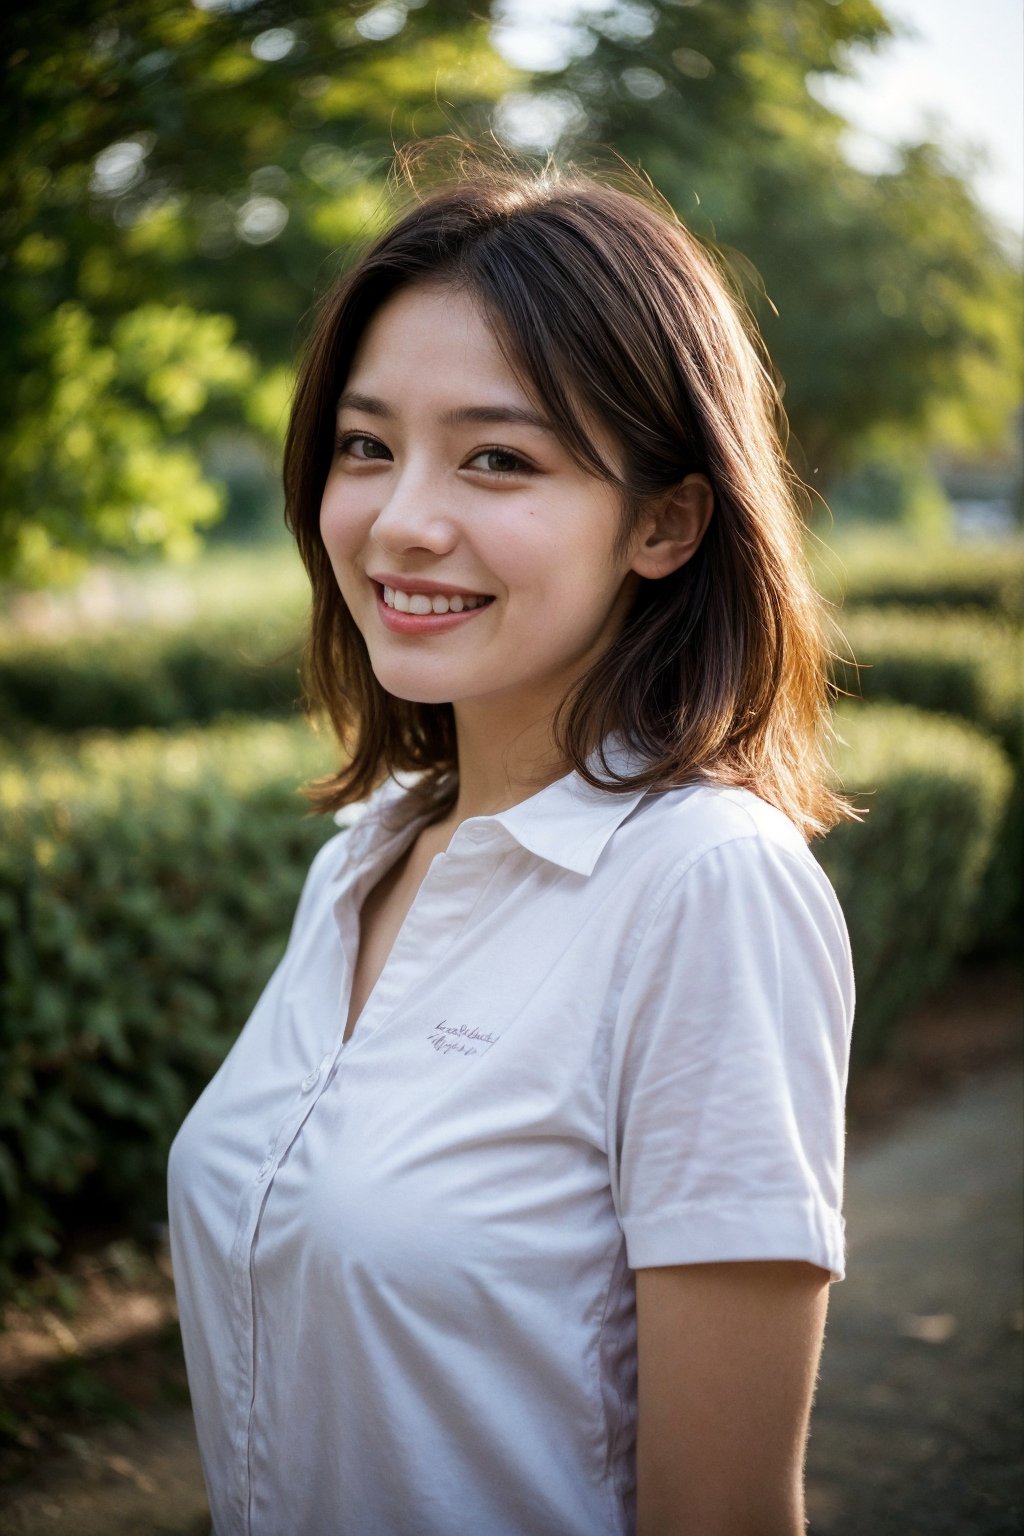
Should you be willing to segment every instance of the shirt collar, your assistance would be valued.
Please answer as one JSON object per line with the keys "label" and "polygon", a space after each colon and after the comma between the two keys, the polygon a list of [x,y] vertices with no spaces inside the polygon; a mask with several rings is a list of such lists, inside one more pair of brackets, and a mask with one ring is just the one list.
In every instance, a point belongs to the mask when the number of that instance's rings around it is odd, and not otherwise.
{"label": "shirt collar", "polygon": [[[462,826],[497,824],[523,848],[541,858],[580,875],[590,876],[611,836],[644,798],[646,790],[616,792],[593,788],[575,770],[507,810],[493,816],[472,818]],[[366,801],[343,808],[334,818],[340,826],[352,828],[348,838],[351,856],[361,862],[383,850],[386,844],[411,834],[411,822],[387,814],[403,800],[410,781],[406,775],[386,780]],[[613,735],[604,742],[603,757],[610,773],[625,776],[640,769],[644,760],[622,744],[619,738]],[[596,770],[601,770],[601,753],[594,751],[587,764]]]}
{"label": "shirt collar", "polygon": [[[646,790],[614,792],[595,788],[574,771],[494,818],[520,845],[537,856],[583,876],[590,876],[611,836],[644,798]],[[642,761],[613,737],[604,743],[604,760],[612,774],[624,775],[639,770]],[[588,760],[588,766],[595,771],[602,769],[600,754],[595,751]]]}

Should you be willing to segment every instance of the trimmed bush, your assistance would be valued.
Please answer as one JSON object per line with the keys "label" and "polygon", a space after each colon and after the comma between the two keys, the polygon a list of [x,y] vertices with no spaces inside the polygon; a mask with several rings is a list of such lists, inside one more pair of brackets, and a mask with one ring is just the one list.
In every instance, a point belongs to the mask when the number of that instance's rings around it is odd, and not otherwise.
{"label": "trimmed bush", "polygon": [[879,534],[838,537],[833,546],[810,539],[807,545],[819,589],[832,603],[846,606],[840,622],[844,622],[855,605],[978,608],[1019,621],[1024,618],[1024,541],[1019,538],[991,543],[933,544]]}
{"label": "trimmed bush", "polygon": [[901,705],[847,705],[835,714],[843,745],[837,760],[837,779],[858,805],[871,807],[864,823],[842,823],[814,848],[836,889],[848,921],[857,982],[857,1015],[854,1037],[855,1063],[880,1059],[890,1047],[899,1018],[947,977],[957,957],[975,943],[978,918],[977,897],[1006,813],[1013,782],[1013,768],[998,743],[960,721]]}
{"label": "trimmed bush", "polygon": [[844,660],[836,665],[835,678],[841,688],[868,701],[889,700],[964,718],[999,738],[1013,758],[1024,761],[1024,648],[1019,631],[1006,621],[962,610],[864,606],[845,611],[840,624],[861,670]]}
{"label": "trimmed bush", "polygon": [[144,627],[137,630],[121,628],[96,636],[44,641],[9,638],[0,643],[0,733],[13,737],[32,728],[66,732],[102,728],[128,730],[212,721],[223,714],[282,715],[294,709],[300,696],[301,639],[295,619],[286,624],[255,613],[247,618],[197,623],[181,628]]}
{"label": "trimmed bush", "polygon": [[1024,857],[1024,646],[1020,630],[1006,621],[962,610],[863,607],[843,614],[843,630],[861,670],[841,660],[834,670],[839,687],[868,701],[889,700],[964,718],[999,740],[1015,765],[1015,782],[1003,825],[978,898],[977,946],[987,951],[1015,951],[1019,944],[1024,897],[1021,862]]}
{"label": "trimmed bush", "polygon": [[73,731],[173,726],[210,721],[224,714],[285,715],[299,696],[300,651],[309,599],[308,583],[292,541],[284,538],[271,546],[249,550],[207,551],[199,562],[178,567],[111,561],[92,570],[77,590],[10,595],[10,618],[0,624],[0,736],[20,737],[26,729]]}
{"label": "trimmed bush", "polygon": [[120,1222],[161,1216],[168,1141],[247,1015],[282,949],[302,879],[318,846],[335,830],[333,822],[306,814],[297,783],[327,766],[328,753],[306,724],[246,724],[169,735],[147,732],[122,740],[102,735],[75,746],[36,740],[21,766],[0,758],[0,1196],[6,1208],[0,1221],[0,1286],[17,1259],[55,1251],[62,1200]]}

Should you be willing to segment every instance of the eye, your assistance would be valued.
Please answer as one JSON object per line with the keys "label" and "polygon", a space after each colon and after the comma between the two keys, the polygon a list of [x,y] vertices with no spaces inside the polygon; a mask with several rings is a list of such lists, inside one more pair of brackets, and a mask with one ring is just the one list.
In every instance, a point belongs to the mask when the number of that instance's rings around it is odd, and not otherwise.
{"label": "eye", "polygon": [[527,460],[513,451],[499,447],[492,447],[481,450],[466,463],[466,468],[481,468],[492,477],[530,474],[534,472],[534,466]]}
{"label": "eye", "polygon": [[390,452],[382,442],[366,434],[350,432],[339,434],[337,441],[337,450],[338,454],[360,462],[388,460],[391,456]]}

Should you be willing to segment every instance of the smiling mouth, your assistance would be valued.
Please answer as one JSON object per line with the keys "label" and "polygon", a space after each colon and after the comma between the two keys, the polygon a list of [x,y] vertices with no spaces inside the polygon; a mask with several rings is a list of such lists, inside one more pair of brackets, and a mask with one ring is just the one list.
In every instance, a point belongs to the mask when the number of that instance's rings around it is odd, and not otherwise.
{"label": "smiling mouth", "polygon": [[419,616],[459,613],[487,605],[494,600],[492,596],[480,595],[428,593],[402,589],[384,585],[382,589],[384,604],[393,611]]}

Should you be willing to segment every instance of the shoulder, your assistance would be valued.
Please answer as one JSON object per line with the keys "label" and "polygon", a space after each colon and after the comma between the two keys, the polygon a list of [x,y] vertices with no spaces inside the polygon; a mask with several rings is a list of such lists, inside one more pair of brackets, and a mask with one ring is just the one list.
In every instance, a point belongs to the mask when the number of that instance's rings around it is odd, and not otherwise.
{"label": "shoulder", "polygon": [[739,1029],[742,1017],[752,1029],[759,1019],[768,1034],[784,1032],[790,1048],[800,1051],[807,1042],[812,1058],[826,1040],[835,1062],[842,1063],[848,1044],[855,1002],[853,959],[846,919],[831,883],[797,826],[782,812],[749,791],[729,786],[702,785],[650,798],[623,827],[634,825],[636,867],[648,871],[630,960],[632,1013],[646,1018],[653,1006],[683,1007],[688,1019],[703,1018],[716,1037],[725,1038],[725,1019]]}
{"label": "shoulder", "polygon": [[643,927],[660,913],[699,917],[705,931],[721,922],[736,927],[750,921],[762,926],[770,916],[773,926],[784,912],[828,935],[830,942],[845,950],[848,943],[845,920],[832,884],[798,827],[780,810],[750,791],[739,787],[700,784],[648,795],[621,826],[609,875],[631,883],[643,892]]}
{"label": "shoulder", "polygon": [[302,902],[313,904],[352,860],[363,858],[374,844],[400,827],[416,807],[410,799],[407,784],[390,777],[377,787],[365,800],[348,805],[335,812],[333,817],[337,830],[318,850],[309,868],[303,887]]}
{"label": "shoulder", "polygon": [[350,824],[346,823],[337,829],[319,848],[311,863],[305,879],[305,889],[311,892],[317,891],[329,882],[348,855],[350,843]]}
{"label": "shoulder", "polygon": [[366,800],[348,805],[335,812],[332,819],[336,829],[326,840],[315,854],[305,877],[301,899],[304,903],[315,899],[338,873],[351,856],[353,850],[366,840],[372,826],[378,823],[387,806],[393,801],[395,788],[393,781],[388,781],[376,789]]}
{"label": "shoulder", "polygon": [[622,828],[632,856],[662,867],[667,876],[679,876],[712,852],[735,846],[739,861],[758,853],[786,855],[802,863],[818,866],[800,830],[781,810],[744,788],[701,783],[646,795]]}

